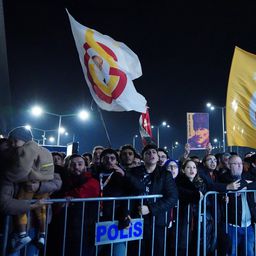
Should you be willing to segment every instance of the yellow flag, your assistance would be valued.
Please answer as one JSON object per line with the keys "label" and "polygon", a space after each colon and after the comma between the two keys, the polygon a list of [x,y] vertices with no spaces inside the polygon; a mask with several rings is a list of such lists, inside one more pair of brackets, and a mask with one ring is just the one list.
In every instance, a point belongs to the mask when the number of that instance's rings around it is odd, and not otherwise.
{"label": "yellow flag", "polygon": [[241,49],[236,46],[233,58],[231,67],[228,85],[227,97],[226,106],[226,116],[227,136],[227,140],[228,146],[243,146],[247,147],[256,148],[256,55],[252,54]]}

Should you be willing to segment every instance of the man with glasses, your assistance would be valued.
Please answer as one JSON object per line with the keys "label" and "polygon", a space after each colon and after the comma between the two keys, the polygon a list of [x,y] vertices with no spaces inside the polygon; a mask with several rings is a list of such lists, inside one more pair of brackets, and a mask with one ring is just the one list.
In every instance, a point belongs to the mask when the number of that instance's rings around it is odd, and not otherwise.
{"label": "man with glasses", "polygon": [[[240,192],[236,194],[232,193],[227,196],[229,197],[227,207],[228,205],[228,213],[227,217],[228,221],[228,234],[229,238],[232,243],[229,253],[229,255],[243,255],[254,256],[254,229],[252,224],[256,222],[256,217],[254,197],[254,193],[248,192],[249,193]],[[240,184],[240,189],[255,189],[255,182],[243,178],[243,163],[241,158],[237,155],[232,155],[229,159],[228,165],[230,172],[224,176],[227,183],[233,181],[238,181]],[[238,254],[235,253],[238,252]]]}

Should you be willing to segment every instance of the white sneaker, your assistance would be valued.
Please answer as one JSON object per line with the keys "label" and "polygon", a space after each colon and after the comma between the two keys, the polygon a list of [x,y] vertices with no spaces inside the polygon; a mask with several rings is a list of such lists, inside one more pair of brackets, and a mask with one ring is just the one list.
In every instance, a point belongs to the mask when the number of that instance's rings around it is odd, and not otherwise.
{"label": "white sneaker", "polygon": [[40,233],[39,238],[37,242],[37,245],[39,248],[43,248],[45,244],[45,234],[41,234]]}
{"label": "white sneaker", "polygon": [[27,245],[27,244],[31,242],[32,239],[27,235],[22,237],[21,236],[17,236],[17,238],[13,242],[11,250],[13,252],[17,251],[21,249]]}

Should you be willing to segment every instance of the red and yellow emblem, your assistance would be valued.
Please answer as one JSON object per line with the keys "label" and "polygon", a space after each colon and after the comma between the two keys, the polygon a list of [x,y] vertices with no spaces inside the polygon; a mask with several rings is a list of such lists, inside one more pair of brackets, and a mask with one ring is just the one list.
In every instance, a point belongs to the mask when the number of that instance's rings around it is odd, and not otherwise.
{"label": "red and yellow emblem", "polygon": [[[85,50],[84,61],[85,66],[87,70],[88,78],[95,93],[100,99],[109,104],[111,104],[113,100],[117,99],[121,95],[125,88],[127,83],[127,77],[125,73],[118,68],[118,59],[115,53],[108,47],[102,43],[95,41],[94,36],[93,30],[87,29],[85,36],[86,42],[83,46]],[[105,67],[107,66],[108,68],[103,68],[103,64]],[[90,54],[91,51],[94,54]]]}

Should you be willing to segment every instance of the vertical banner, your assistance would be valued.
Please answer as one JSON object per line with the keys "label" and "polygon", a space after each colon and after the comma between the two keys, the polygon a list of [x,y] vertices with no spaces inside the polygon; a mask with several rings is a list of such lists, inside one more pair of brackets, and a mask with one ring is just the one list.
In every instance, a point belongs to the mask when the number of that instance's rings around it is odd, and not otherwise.
{"label": "vertical banner", "polygon": [[236,47],[234,52],[229,78],[227,95],[226,106],[226,116],[227,134],[227,138],[228,146],[240,146],[247,147],[256,148],[256,141],[255,137],[256,133],[256,55],[252,54],[241,49]]}
{"label": "vertical banner", "polygon": [[209,142],[209,117],[208,113],[187,113],[187,142],[189,143],[191,150],[195,150],[206,149],[207,146]]}
{"label": "vertical banner", "polygon": [[148,108],[147,107],[146,113],[142,113],[140,116],[139,121],[139,129],[143,145],[146,146],[147,144],[154,143],[152,135],[152,131],[151,128],[149,112]]}

